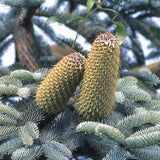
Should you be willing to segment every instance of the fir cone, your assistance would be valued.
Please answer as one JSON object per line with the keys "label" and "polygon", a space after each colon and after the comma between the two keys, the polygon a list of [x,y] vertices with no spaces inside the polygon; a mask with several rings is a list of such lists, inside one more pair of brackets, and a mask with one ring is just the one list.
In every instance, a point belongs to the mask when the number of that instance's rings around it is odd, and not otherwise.
{"label": "fir cone", "polygon": [[108,114],[113,110],[115,98],[115,92],[118,74],[119,68],[119,61],[120,51],[118,42],[115,36],[110,33],[103,33],[105,34],[100,34],[95,40],[93,44],[87,60],[86,61],[84,76],[83,80],[82,81],[82,86],[80,91],[80,95],[77,103],[79,112],[85,119],[90,120],[99,121],[103,118],[107,117]]}
{"label": "fir cone", "polygon": [[69,55],[68,55],[55,65],[55,66],[45,78],[40,85],[37,91],[36,96],[36,102],[39,107],[46,112],[56,114],[62,111],[65,107],[65,105],[68,101],[70,97],[71,97],[77,86],[80,82],[84,71],[85,57],[79,53],[73,53]]}

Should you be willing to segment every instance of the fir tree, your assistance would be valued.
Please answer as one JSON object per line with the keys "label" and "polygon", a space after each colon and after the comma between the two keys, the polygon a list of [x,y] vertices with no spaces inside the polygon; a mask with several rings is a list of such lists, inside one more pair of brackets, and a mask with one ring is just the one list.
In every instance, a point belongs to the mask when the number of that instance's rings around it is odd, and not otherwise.
{"label": "fir tree", "polygon": [[[144,1],[136,4],[129,1],[125,5],[120,1],[100,3],[101,1],[88,0],[87,5],[88,11],[77,13],[78,9],[77,4],[86,4],[85,1],[69,1],[67,7],[70,9],[62,15],[57,12],[63,1],[59,1],[54,7],[44,9],[40,7],[44,0],[24,1],[0,0],[11,7],[9,14],[3,16],[2,26],[5,26],[0,34],[1,46],[3,49],[12,42],[15,42],[16,46],[17,59],[27,68],[16,64],[7,68],[0,66],[0,159],[5,160],[44,160],[49,159],[58,160],[78,158],[83,155],[83,159],[104,160],[160,160],[160,129],[159,125],[160,119],[160,94],[154,89],[160,82],[160,78],[156,75],[146,68],[137,69],[133,72],[130,70],[125,71],[122,63],[118,74],[120,53],[119,44],[121,48],[121,55],[125,54],[124,48],[126,47],[124,42],[125,34],[123,25],[111,18],[106,18],[106,24],[95,16],[100,10],[104,10],[109,16],[113,17],[113,13],[117,10],[119,14],[118,20],[128,26],[127,30],[132,29],[132,34],[127,33],[132,40],[132,44],[137,46],[137,50],[133,47],[133,52],[137,57],[137,64],[140,65],[144,63],[144,57],[140,47],[135,39],[136,38],[134,25],[137,24],[142,27],[148,20],[144,18],[157,14],[158,2],[146,2],[145,4],[148,9],[155,9],[155,12],[141,14],[135,18],[130,15],[142,10],[141,5],[144,5]],[[90,42],[95,41],[88,56],[81,46],[74,41],[58,37],[52,30],[49,25],[55,21],[65,24],[71,28],[76,30]],[[42,48],[42,39],[35,34],[34,35],[33,24],[37,25],[49,35],[53,40],[62,45],[74,46],[75,53],[69,53],[61,60],[56,57],[50,57],[49,47],[46,43]],[[149,30],[147,25],[141,33],[149,37],[151,33],[155,34],[156,28]],[[116,34],[106,32],[114,22],[117,26],[117,30]],[[158,48],[157,32],[152,43]],[[51,17],[45,21],[38,18],[38,16]],[[99,24],[96,33],[94,29],[93,23]],[[54,63],[59,61],[56,65],[48,67],[49,62]],[[13,34],[13,38],[5,39],[9,34]],[[42,68],[41,61],[46,64],[46,68]],[[88,96],[93,100],[88,103]],[[115,9],[108,12],[109,7]],[[122,8],[117,9],[120,3]],[[91,12],[97,7],[94,14]],[[103,25],[96,23],[103,22]],[[88,16],[89,21],[85,21]],[[104,32],[99,35],[99,31]],[[143,55],[139,58],[139,54]]]}

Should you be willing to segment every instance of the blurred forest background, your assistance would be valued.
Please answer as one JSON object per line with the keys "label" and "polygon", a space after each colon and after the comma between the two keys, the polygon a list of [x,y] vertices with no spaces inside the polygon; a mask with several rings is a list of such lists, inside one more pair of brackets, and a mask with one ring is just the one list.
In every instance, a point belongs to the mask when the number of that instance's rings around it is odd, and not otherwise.
{"label": "blurred forest background", "polygon": [[[42,67],[48,67],[58,61],[64,56],[72,52],[77,51],[87,56],[91,45],[96,36],[100,33],[109,32],[116,33],[116,25],[112,23],[112,19],[115,15],[115,13],[111,11],[98,9],[92,12],[96,7],[96,3],[90,11],[88,11],[86,5],[87,0],[60,0],[48,1],[48,3],[44,0],[34,0],[30,1],[28,0],[24,1],[0,0],[2,7],[8,7],[9,11],[4,13],[3,11],[0,15],[0,56],[1,60],[0,63],[2,66],[2,58],[5,54],[9,46],[15,44],[15,63],[22,65],[32,71]],[[151,66],[152,70],[157,74],[159,72],[160,64],[159,65],[160,55],[159,51],[160,49],[160,23],[159,19],[160,15],[160,1],[158,0],[116,0],[105,0],[101,7],[112,9],[118,12],[118,16],[115,21],[118,21],[125,26],[127,36],[124,42],[121,46],[121,69],[130,69],[145,65],[147,62],[159,62]],[[46,19],[52,16],[55,16],[51,24],[46,26]],[[14,50],[10,50],[8,56],[14,57]],[[78,39],[76,42],[76,33],[78,33]],[[52,45],[49,42],[53,42],[57,45]],[[73,32],[68,32],[69,28]],[[44,35],[48,37],[46,41]],[[71,39],[68,35],[73,35]],[[58,29],[60,33],[56,33]],[[83,39],[84,43],[79,39]],[[66,26],[66,32],[64,31]],[[152,60],[154,61],[147,61]]]}

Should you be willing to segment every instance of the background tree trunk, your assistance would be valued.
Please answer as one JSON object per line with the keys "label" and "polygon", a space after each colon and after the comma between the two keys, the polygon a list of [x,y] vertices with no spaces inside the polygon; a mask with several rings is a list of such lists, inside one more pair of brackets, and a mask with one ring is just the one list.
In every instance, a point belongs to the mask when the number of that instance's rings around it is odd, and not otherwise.
{"label": "background tree trunk", "polygon": [[30,19],[27,25],[23,25],[19,22],[21,21],[16,21],[14,31],[14,36],[16,47],[16,51],[17,57],[19,61],[20,64],[23,65],[27,66],[28,69],[32,71],[40,68],[39,57],[39,52],[36,45],[34,36],[33,25],[31,19]]}

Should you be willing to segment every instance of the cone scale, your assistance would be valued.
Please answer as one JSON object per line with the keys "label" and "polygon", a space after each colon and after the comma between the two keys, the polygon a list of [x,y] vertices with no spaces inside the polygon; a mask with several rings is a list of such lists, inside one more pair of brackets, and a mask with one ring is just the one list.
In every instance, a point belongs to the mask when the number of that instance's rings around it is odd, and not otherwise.
{"label": "cone scale", "polygon": [[65,107],[65,105],[76,89],[77,86],[80,82],[84,71],[85,57],[79,53],[76,52],[64,57],[61,61],[57,63],[47,76],[45,78],[40,85],[37,90],[36,97],[36,102],[37,104],[43,111],[56,114],[62,112]]}
{"label": "cone scale", "polygon": [[110,33],[103,33],[105,34],[100,34],[95,40],[92,45],[92,47],[87,60],[86,61],[84,76],[82,82],[82,86],[80,92],[79,98],[77,103],[78,107],[79,114],[83,116],[84,119],[98,121],[108,116],[108,114],[114,109],[115,92],[117,80],[119,68],[119,61],[120,51],[118,42],[115,36]]}

